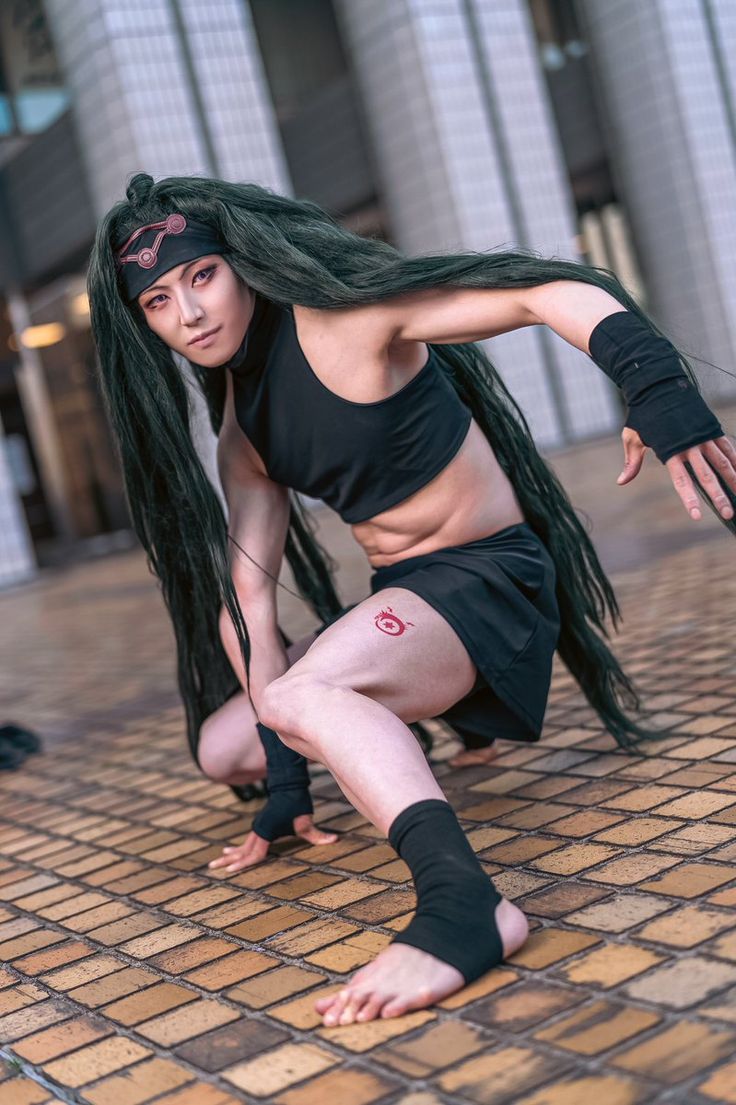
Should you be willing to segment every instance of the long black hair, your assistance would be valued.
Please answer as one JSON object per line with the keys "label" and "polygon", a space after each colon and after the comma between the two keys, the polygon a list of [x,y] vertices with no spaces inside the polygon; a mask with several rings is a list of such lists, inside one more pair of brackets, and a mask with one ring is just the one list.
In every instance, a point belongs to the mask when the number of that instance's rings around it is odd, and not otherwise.
{"label": "long black hair", "polygon": [[[119,291],[114,253],[135,229],[176,211],[210,226],[227,246],[223,255],[238,277],[270,301],[326,309],[369,303],[412,290],[442,286],[498,288],[527,287],[565,278],[599,286],[658,331],[611,271],[566,260],[544,258],[529,250],[456,253],[407,257],[382,240],[363,238],[343,228],[315,203],[283,197],[255,184],[194,177],[174,177],[157,181],[140,172],[129,182],[125,201],[116,203],[99,224],[89,266],[88,287],[101,386],[120,457],[133,526],[145,550],[150,570],[158,577],[176,636],[179,686],[185,707],[189,742],[195,759],[201,723],[233,693],[234,673],[220,640],[217,621],[223,604],[233,619],[247,673],[250,655],[248,635],[229,572],[227,519],[191,440],[193,409],[184,379],[165,343],[149,328],[139,307],[126,305]],[[435,346],[441,365],[488,440],[514,488],[527,521],[545,544],[555,562],[561,623],[558,652],[607,729],[623,748],[662,734],[641,726],[628,712],[639,709],[638,693],[608,646],[608,619],[615,630],[621,617],[616,597],[590,540],[557,478],[538,452],[523,414],[480,345],[470,343]],[[322,623],[342,607],[333,583],[334,565],[316,539],[313,523],[294,493],[285,552],[299,592]],[[223,414],[226,370],[191,366],[206,400],[213,432],[219,435]],[[683,356],[683,364],[697,387],[693,372]]]}

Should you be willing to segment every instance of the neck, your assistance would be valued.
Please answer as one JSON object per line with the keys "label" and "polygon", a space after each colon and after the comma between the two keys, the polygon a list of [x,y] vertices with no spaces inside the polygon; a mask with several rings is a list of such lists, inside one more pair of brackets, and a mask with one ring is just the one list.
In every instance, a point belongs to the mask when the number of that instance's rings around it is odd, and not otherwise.
{"label": "neck", "polygon": [[244,367],[250,354],[255,352],[254,347],[257,343],[256,338],[264,318],[268,313],[270,302],[258,293],[254,291],[254,304],[251,318],[239,347],[231,357],[223,364],[217,367],[235,371]]}

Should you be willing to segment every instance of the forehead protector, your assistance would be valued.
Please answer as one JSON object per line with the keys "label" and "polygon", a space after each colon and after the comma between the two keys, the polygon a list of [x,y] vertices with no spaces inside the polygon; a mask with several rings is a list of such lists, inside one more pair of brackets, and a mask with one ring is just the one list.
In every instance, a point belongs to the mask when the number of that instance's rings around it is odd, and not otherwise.
{"label": "forehead protector", "polygon": [[130,303],[164,274],[180,264],[211,254],[222,254],[226,248],[224,244],[209,226],[176,212],[168,215],[165,219],[139,227],[115,253],[116,264],[124,297]]}

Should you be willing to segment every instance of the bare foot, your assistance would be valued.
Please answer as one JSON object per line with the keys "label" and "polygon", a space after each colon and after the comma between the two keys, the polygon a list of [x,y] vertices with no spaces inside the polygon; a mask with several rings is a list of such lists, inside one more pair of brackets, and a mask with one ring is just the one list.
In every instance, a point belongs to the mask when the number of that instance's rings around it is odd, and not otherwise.
{"label": "bare foot", "polygon": [[448,761],[449,766],[455,768],[460,767],[484,765],[489,763],[499,756],[499,751],[495,744],[493,744],[485,748],[473,749],[465,749],[457,754]]}
{"label": "bare foot", "polygon": [[[410,1011],[425,1008],[463,988],[464,978],[457,969],[427,953],[408,945],[395,942],[382,951],[375,960],[358,971],[343,989],[315,1002],[315,1010],[322,1015],[325,1027],[399,1016]],[[524,914],[507,899],[502,899],[496,908],[495,918],[501,937],[504,959],[522,947],[528,935],[528,923]]]}
{"label": "bare foot", "polygon": [[[224,847],[222,856],[207,864],[210,869],[224,868],[226,873],[234,873],[264,861],[269,851],[270,843],[252,830],[242,845]],[[325,832],[315,827],[311,814],[305,814],[295,818],[293,823],[294,835],[314,845],[324,845],[334,843],[338,840],[337,834]]]}

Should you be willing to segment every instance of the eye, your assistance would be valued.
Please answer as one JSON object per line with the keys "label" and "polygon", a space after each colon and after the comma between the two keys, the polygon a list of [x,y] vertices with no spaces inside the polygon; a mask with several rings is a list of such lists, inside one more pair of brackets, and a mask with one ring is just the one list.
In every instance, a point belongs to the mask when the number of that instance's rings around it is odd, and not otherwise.
{"label": "eye", "polygon": [[[209,278],[210,275],[214,272],[217,267],[218,266],[214,265],[198,271],[195,276],[194,280],[196,281],[198,277],[204,275]],[[202,283],[207,281],[198,281]]]}
{"label": "eye", "polygon": [[[210,277],[219,266],[213,265],[197,271],[193,279],[193,284],[198,284],[206,283]],[[157,300],[168,298],[163,293],[159,293],[150,299],[146,304],[147,308],[157,307]],[[205,280],[197,280],[201,276],[205,276]]]}

